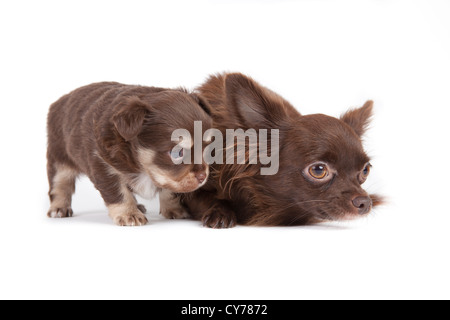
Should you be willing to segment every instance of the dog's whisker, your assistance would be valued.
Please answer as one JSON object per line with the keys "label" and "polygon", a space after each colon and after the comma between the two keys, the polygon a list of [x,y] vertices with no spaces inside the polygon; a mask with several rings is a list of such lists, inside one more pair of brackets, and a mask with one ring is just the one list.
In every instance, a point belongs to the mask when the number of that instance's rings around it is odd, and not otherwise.
{"label": "dog's whisker", "polygon": [[292,203],[286,205],[283,209],[288,209],[297,206],[305,204],[311,204],[318,205],[324,203],[328,203],[331,201],[327,200],[305,200],[303,201],[299,201]]}

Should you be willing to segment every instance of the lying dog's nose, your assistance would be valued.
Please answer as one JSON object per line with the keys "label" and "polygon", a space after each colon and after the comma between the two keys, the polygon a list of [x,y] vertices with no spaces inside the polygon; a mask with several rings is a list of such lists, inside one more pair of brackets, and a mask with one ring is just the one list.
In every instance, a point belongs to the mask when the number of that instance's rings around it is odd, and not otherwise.
{"label": "lying dog's nose", "polygon": [[367,196],[358,196],[352,200],[353,205],[357,208],[358,208],[360,216],[361,215],[363,215],[367,213],[371,210],[372,204],[372,200]]}
{"label": "lying dog's nose", "polygon": [[207,176],[205,172],[199,172],[201,173],[196,173],[196,177],[198,181],[200,184],[204,182],[206,180]]}

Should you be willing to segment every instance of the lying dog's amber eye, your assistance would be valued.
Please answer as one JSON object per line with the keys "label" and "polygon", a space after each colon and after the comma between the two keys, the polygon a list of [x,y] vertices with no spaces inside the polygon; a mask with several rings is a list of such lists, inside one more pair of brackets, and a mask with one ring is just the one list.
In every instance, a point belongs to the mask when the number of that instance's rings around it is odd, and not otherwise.
{"label": "lying dog's amber eye", "polygon": [[337,174],[336,170],[334,169],[324,162],[320,161],[312,164],[306,167],[302,172],[303,176],[310,182],[312,183],[321,185],[327,182],[332,181]]}
{"label": "lying dog's amber eye", "polygon": [[327,166],[324,164],[315,164],[311,166],[310,166],[308,171],[309,173],[313,178],[321,180],[328,176],[329,171],[328,170]]}

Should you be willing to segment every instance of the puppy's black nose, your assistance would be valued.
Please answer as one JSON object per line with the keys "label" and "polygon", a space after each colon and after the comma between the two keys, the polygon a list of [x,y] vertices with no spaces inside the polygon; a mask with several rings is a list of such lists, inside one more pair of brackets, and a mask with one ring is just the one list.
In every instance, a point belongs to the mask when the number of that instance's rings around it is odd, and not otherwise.
{"label": "puppy's black nose", "polygon": [[371,210],[372,204],[372,200],[369,198],[371,197],[363,196],[358,196],[352,200],[353,205],[359,210],[359,214],[362,215],[366,214]]}
{"label": "puppy's black nose", "polygon": [[196,176],[197,179],[200,184],[204,182],[206,180],[207,176],[205,172],[199,172],[201,173],[197,173]]}

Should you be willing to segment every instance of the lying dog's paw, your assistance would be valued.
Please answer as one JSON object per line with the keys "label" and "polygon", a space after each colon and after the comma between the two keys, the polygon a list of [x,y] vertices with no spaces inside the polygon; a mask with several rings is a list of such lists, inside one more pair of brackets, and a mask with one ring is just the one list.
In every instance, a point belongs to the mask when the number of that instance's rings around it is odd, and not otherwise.
{"label": "lying dog's paw", "polygon": [[221,208],[215,208],[208,213],[203,216],[202,220],[203,226],[216,229],[231,228],[236,226],[236,218],[234,213],[230,211],[225,210]]}
{"label": "lying dog's paw", "polygon": [[164,216],[165,218],[170,219],[187,219],[191,218],[190,214],[184,208],[180,207],[176,208],[172,208],[168,209],[164,208],[161,208],[160,214]]}
{"label": "lying dog's paw", "polygon": [[138,204],[137,207],[139,210],[140,211],[144,214],[147,212],[146,207],[144,205],[140,204]]}
{"label": "lying dog's paw", "polygon": [[165,218],[170,219],[187,219],[191,217],[187,210],[182,205],[178,196],[167,190],[162,190],[160,193],[160,214],[164,216]]}
{"label": "lying dog's paw", "polygon": [[48,210],[47,216],[50,218],[63,218],[72,217],[73,215],[73,210],[69,207],[65,208],[50,208],[49,212]]}

